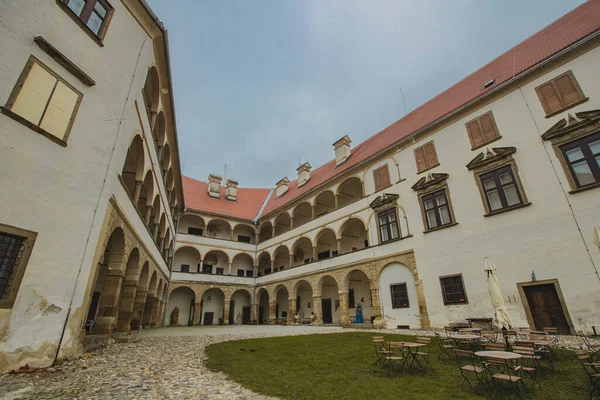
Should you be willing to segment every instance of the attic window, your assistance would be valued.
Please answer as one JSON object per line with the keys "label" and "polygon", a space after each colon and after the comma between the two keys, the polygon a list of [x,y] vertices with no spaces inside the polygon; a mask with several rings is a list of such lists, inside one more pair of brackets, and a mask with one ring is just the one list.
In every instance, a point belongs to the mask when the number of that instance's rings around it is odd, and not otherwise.
{"label": "attic window", "polygon": [[489,88],[491,86],[495,83],[495,79],[493,79],[489,81],[484,84],[485,89],[486,88]]}

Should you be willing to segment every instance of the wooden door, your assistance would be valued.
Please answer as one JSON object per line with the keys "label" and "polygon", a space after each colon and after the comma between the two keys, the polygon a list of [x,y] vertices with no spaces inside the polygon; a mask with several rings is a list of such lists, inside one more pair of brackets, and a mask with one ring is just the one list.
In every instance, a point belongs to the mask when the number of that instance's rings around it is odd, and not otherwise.
{"label": "wooden door", "polygon": [[322,315],[323,323],[331,323],[333,322],[332,317],[332,302],[330,298],[324,298],[326,299],[322,299]]}
{"label": "wooden door", "polygon": [[242,310],[242,324],[249,324],[250,320],[250,307],[243,307]]}
{"label": "wooden door", "polygon": [[212,312],[205,312],[204,315],[204,324],[202,325],[213,325],[214,313]]}
{"label": "wooden door", "polygon": [[571,335],[571,333],[559,298],[554,284],[544,284],[542,285],[526,286],[524,289],[535,326],[536,330],[541,331],[546,327],[557,327],[559,334]]}

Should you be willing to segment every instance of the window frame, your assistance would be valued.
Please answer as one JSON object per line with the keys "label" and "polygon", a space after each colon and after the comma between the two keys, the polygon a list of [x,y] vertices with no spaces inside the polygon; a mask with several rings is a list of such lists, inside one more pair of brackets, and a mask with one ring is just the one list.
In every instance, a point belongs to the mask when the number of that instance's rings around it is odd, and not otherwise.
{"label": "window frame", "polygon": [[348,295],[348,307],[349,309],[356,308],[355,293],[355,292],[354,288],[349,288]]}
{"label": "window frame", "polygon": [[[382,244],[398,240],[402,237],[396,207],[392,207],[378,212],[377,213],[377,223],[378,227],[379,243]],[[393,222],[388,222],[382,226],[380,223],[380,218],[384,213],[387,218],[387,214],[388,215],[393,213],[395,217],[396,228],[396,232],[397,236],[393,239],[391,234],[392,232],[390,227]],[[388,227],[387,232],[390,238],[384,241],[382,238],[382,227]]]}
{"label": "window frame", "polygon": [[[190,265],[188,264],[180,264],[180,270],[179,272],[185,273],[189,273],[190,271]],[[185,266],[187,270],[185,271],[184,272],[184,268]]]}
{"label": "window frame", "polygon": [[[494,117],[492,111],[489,111],[465,123],[465,127],[470,141],[471,146],[471,150],[475,150],[485,146],[498,140],[502,138],[500,134],[499,130]],[[483,132],[483,128],[481,124],[481,119],[487,116],[491,117],[490,118],[496,135],[490,140],[486,141]],[[473,140],[471,131],[468,126],[475,122],[477,122],[481,133],[483,142],[481,145],[475,146]]]}
{"label": "window frame", "polygon": [[[9,96],[5,106],[0,107],[0,111],[4,114],[32,130],[38,133],[62,147],[67,147],[67,142],[69,137],[82,101],[83,94],[72,85],[56,73],[36,57],[32,55],[30,55],[23,69],[20,74],[18,79]],[[16,113],[12,111],[14,104],[18,98],[25,82],[34,65],[36,64],[50,74],[59,82],[63,84],[77,95],[78,98],[73,109],[69,123],[66,128],[62,139],[33,123]],[[52,95],[47,100],[46,107],[49,105]],[[43,121],[44,114],[43,113],[40,122]]]}
{"label": "window frame", "polygon": [[[374,191],[374,192],[378,192],[392,186],[390,173],[388,164],[387,163],[373,170]],[[379,174],[381,183],[381,185],[378,189],[376,175]],[[387,181],[387,186],[384,182],[382,172],[386,171]]]}
{"label": "window frame", "polygon": [[[428,232],[441,229],[452,226],[456,224],[454,213],[447,186],[445,184],[443,187],[434,189],[420,195],[419,197],[424,224],[425,232]],[[448,213],[450,221],[444,224],[439,223],[437,226],[433,227],[430,226],[427,216],[427,211],[431,210],[426,209],[425,202],[430,199],[433,200],[434,206],[433,210],[435,214],[436,219],[441,222],[439,211],[440,206],[437,205],[436,200],[442,194],[446,202],[445,206],[448,208]]]}
{"label": "window frame", "polygon": [[[408,286],[406,282],[400,282],[398,283],[394,283],[389,285],[390,289],[391,301],[392,305],[392,309],[397,309],[410,308],[410,302],[408,290]],[[406,295],[406,304],[398,305],[395,304],[394,288],[396,288],[397,287],[404,287],[404,288]]]}
{"label": "window frame", "polygon": [[25,271],[28,265],[37,236],[37,232],[30,231],[16,227],[0,223],[0,232],[9,235],[16,236],[22,239],[21,249],[19,250],[20,254],[16,258],[12,268],[12,273],[13,275],[11,284],[8,287],[8,293],[5,299],[0,299],[0,309],[11,309],[14,305],[18,292],[20,288]]}
{"label": "window frame", "polygon": [[[105,46],[103,42],[114,14],[114,7],[106,0],[85,0],[90,1],[90,5],[86,5],[82,10],[81,15],[77,15],[68,5],[71,0],[56,0],[57,5],[78,25],[93,41],[101,47]],[[93,12],[96,3],[100,3],[107,11],[106,15],[100,27],[98,34],[94,33],[91,28],[86,25]],[[80,16],[85,13],[87,18],[84,23],[84,19]]]}
{"label": "window frame", "polygon": [[[600,185],[600,167],[594,157],[600,157],[600,153],[596,155],[593,154],[589,145],[591,142],[600,141],[600,131],[597,132],[583,136],[565,143],[558,146],[564,165],[570,176],[570,181],[576,190],[583,190]],[[595,182],[584,185],[580,185],[573,168],[573,164],[585,160],[595,181]],[[579,148],[584,155],[584,158],[574,162],[570,162],[566,153],[567,151]]]}
{"label": "window frame", "polygon": [[[506,165],[501,167],[488,171],[479,175],[479,178],[484,197],[490,214],[504,211],[524,205],[523,197],[520,192],[520,188],[516,181],[516,178],[511,165]],[[519,200],[518,204],[509,205],[504,187],[513,185],[516,189]],[[493,211],[492,208],[488,193],[494,190],[497,191],[502,207]],[[500,176],[505,174],[509,173],[512,178],[511,182],[507,184],[503,184],[501,181]],[[489,190],[485,188],[484,181],[490,180],[490,178],[494,180],[495,186],[494,188]]]}
{"label": "window frame", "polygon": [[[535,91],[546,118],[549,118],[553,116],[569,109],[585,102],[590,98],[586,97],[573,73],[571,69],[535,87]],[[555,82],[559,79],[567,75],[569,76],[573,84],[580,99],[570,104],[565,105],[562,94],[558,89]],[[541,94],[541,88],[551,83],[559,100],[563,106],[562,108],[552,111],[547,110],[545,106],[544,107],[545,100]]]}
{"label": "window frame", "polygon": [[[417,174],[420,174],[427,171],[432,169],[440,165],[439,159],[437,154],[437,150],[435,144],[433,140],[430,141],[414,149],[413,151],[415,159]],[[425,163],[425,169],[419,169],[418,154],[416,153],[422,149]],[[435,161],[430,164],[427,155],[426,149],[428,146],[432,146],[434,157],[435,155]]]}
{"label": "window frame", "polygon": [[[459,305],[468,304],[468,299],[467,294],[464,283],[464,279],[462,273],[457,273],[459,274],[454,274],[442,276],[439,277],[440,284],[441,288],[442,298],[444,305],[447,306]],[[455,278],[460,278],[460,282],[462,290],[462,293],[464,300],[463,302],[457,301],[459,302],[449,302],[447,298],[447,294],[445,285],[443,280],[449,279],[453,279]],[[457,293],[452,293],[450,294],[454,295]]]}

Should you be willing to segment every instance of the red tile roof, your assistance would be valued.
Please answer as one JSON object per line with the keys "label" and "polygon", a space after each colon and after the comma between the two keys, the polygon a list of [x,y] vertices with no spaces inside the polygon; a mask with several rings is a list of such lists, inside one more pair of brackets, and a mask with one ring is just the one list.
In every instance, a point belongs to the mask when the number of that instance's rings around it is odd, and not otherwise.
{"label": "red tile roof", "polygon": [[[590,0],[570,12],[500,56],[431,100],[417,108],[406,116],[352,149],[351,157],[337,168],[334,159],[311,172],[311,179],[301,188],[297,188],[297,180],[290,181],[288,192],[279,198],[271,197],[261,215],[265,216],[297,199],[311,190],[340,175],[349,169],[390,147],[399,141],[423,129],[452,112],[467,104],[520,74],[528,70],[580,40],[600,29],[600,0]],[[220,210],[209,212],[222,213],[228,212],[227,201],[210,199],[207,194],[206,183],[199,181],[203,186],[201,199],[186,190],[193,185],[186,185],[186,181],[193,181],[189,178],[184,178],[184,188],[186,205],[190,208],[206,210],[214,208]],[[248,201],[253,204],[252,210],[238,210],[238,215],[245,215],[247,219],[252,219],[260,209],[257,194],[256,201]],[[238,189],[238,197],[241,205],[246,203],[240,190],[259,191],[266,193],[267,189]],[[202,199],[224,203],[222,206],[214,207],[204,204]],[[488,89],[484,88],[484,84],[492,79],[496,81]]]}
{"label": "red tile roof", "polygon": [[252,220],[256,218],[266,199],[271,189],[237,188],[237,201],[230,201],[225,198],[225,187],[221,187],[219,200],[208,195],[208,183],[184,176],[182,178],[183,182],[184,200],[187,209],[190,209],[247,220]]}

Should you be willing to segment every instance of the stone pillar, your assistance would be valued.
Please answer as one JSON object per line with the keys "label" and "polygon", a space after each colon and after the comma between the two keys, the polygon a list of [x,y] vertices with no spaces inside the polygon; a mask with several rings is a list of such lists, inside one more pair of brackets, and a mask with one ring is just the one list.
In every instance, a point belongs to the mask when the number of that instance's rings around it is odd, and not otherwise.
{"label": "stone pillar", "polygon": [[200,319],[201,303],[199,302],[195,302],[197,303],[194,303],[193,324],[195,326],[200,325]]}
{"label": "stone pillar", "polygon": [[225,297],[224,302],[223,320],[223,324],[225,325],[229,325],[230,304],[231,299],[232,298]]}
{"label": "stone pillar", "polygon": [[157,112],[155,111],[150,111],[150,123],[151,131],[155,129],[154,128],[156,123],[157,116]]}
{"label": "stone pillar", "polygon": [[145,224],[150,230],[150,221],[152,209],[152,205],[147,205],[146,208],[145,220]]}
{"label": "stone pillar", "polygon": [[165,301],[161,301],[159,302],[159,306],[158,319],[156,325],[158,327],[162,327],[163,325],[164,316],[165,310]]}
{"label": "stone pillar", "polygon": [[153,307],[154,309],[155,300],[154,296],[148,295],[145,302],[142,323],[143,326],[150,326],[152,321]]}
{"label": "stone pillar", "polygon": [[270,260],[271,273],[273,273],[274,272],[275,260],[273,259]]}
{"label": "stone pillar", "polygon": [[260,235],[257,231],[257,233],[255,233],[255,244],[258,244],[259,243],[259,239]]}
{"label": "stone pillar", "polygon": [[337,211],[339,204],[339,196],[337,193],[335,196],[335,208]]}
{"label": "stone pillar", "polygon": [[338,255],[341,255],[342,254],[341,249],[341,239],[337,239],[337,249]]}
{"label": "stone pillar", "polygon": [[347,293],[340,292],[338,293],[340,304],[340,325],[342,326],[346,326],[350,325],[349,306],[349,294]]}
{"label": "stone pillar", "polygon": [[131,329],[138,330],[142,327],[142,319],[143,317],[147,294],[147,290],[137,290],[135,297],[134,308],[132,318],[130,323]]}
{"label": "stone pillar", "polygon": [[159,225],[159,223],[155,221],[152,230],[152,236],[155,241],[157,240]]}
{"label": "stone pillar", "polygon": [[294,218],[292,215],[290,218],[290,230],[294,229]]}
{"label": "stone pillar", "polygon": [[230,229],[230,240],[233,241],[234,239],[234,233],[233,229]]}
{"label": "stone pillar", "polygon": [[383,323],[381,311],[381,305],[379,293],[379,288],[372,288],[370,289],[372,301],[373,315],[375,317],[373,322],[374,328],[378,329],[383,327]]}
{"label": "stone pillar", "polygon": [[232,275],[232,264],[231,261],[228,265],[228,275]]}
{"label": "stone pillar", "polygon": [[142,185],[142,181],[135,180],[135,187],[133,197],[133,201],[136,206],[140,198]]}
{"label": "stone pillar", "polygon": [[161,302],[159,298],[155,297],[154,299],[153,297],[153,302],[151,318],[150,324],[152,327],[156,327],[158,325],[158,321],[160,317],[161,312],[160,311],[160,304]]}
{"label": "stone pillar", "polygon": [[288,324],[294,324],[294,317],[296,313],[297,305],[297,299],[295,298],[289,298],[288,301],[289,305],[288,320]]}
{"label": "stone pillar", "polygon": [[419,310],[420,318],[420,329],[430,329],[431,327],[425,298],[422,284],[422,280],[415,279],[415,285]]}
{"label": "stone pillar", "polygon": [[317,247],[315,246],[313,246],[312,251],[312,261],[317,261]]}
{"label": "stone pillar", "polygon": [[116,332],[125,332],[129,333],[131,330],[131,322],[133,315],[133,311],[135,303],[137,288],[136,282],[126,280],[123,285],[119,307],[119,313],[117,323],[115,329]]}
{"label": "stone pillar", "polygon": [[311,220],[314,220],[315,218],[315,207],[313,204],[311,207]]}
{"label": "stone pillar", "polygon": [[276,301],[273,301],[269,302],[269,315],[268,320],[269,318],[269,324],[274,325],[277,323],[277,303]]}
{"label": "stone pillar", "polygon": [[124,273],[113,265],[112,270],[109,270],[105,278],[104,287],[100,299],[98,312],[93,330],[93,333],[100,334],[112,334],[116,323],[115,318],[118,309],[120,293],[123,280]]}
{"label": "stone pillar", "polygon": [[165,236],[161,237],[159,242],[157,243],[159,251],[161,252],[161,256],[162,255],[164,247],[165,241]]}
{"label": "stone pillar", "polygon": [[258,303],[253,303],[251,307],[251,322],[254,321],[256,321],[258,325],[259,323],[260,325],[261,321],[259,321],[259,310],[260,304]]}
{"label": "stone pillar", "polygon": [[313,324],[314,325],[321,325],[323,324],[322,317],[322,297],[320,296],[313,296],[313,306],[312,304],[313,311],[315,318]]}
{"label": "stone pillar", "polygon": [[273,223],[272,226],[272,238],[275,237],[275,223]]}
{"label": "stone pillar", "polygon": [[294,265],[294,257],[292,253],[290,253],[289,256],[289,266],[291,269]]}

